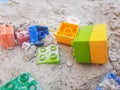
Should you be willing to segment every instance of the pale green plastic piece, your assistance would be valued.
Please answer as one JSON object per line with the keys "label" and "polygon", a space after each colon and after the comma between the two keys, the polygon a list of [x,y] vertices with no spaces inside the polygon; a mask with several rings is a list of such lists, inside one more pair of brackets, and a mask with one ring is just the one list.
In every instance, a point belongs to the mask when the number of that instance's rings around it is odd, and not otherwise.
{"label": "pale green plastic piece", "polygon": [[41,47],[37,50],[39,50],[38,53],[38,57],[37,55],[38,61],[37,59],[37,64],[60,64],[60,59],[59,55],[58,46],[57,46],[53,44],[54,45],[50,45],[45,47]]}

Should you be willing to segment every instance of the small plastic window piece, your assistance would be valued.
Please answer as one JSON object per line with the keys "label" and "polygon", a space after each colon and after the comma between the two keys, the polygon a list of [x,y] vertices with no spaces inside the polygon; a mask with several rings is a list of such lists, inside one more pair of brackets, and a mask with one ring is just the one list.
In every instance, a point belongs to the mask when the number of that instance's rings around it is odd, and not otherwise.
{"label": "small plastic window piece", "polygon": [[20,80],[21,82],[25,82],[28,81],[29,77],[29,75],[25,73],[25,74],[20,75]]}
{"label": "small plastic window piece", "polygon": [[67,22],[75,24],[79,24],[80,22],[80,20],[76,17],[72,16],[68,16],[67,18]]}
{"label": "small plastic window piece", "polygon": [[51,46],[51,51],[55,51],[56,50],[56,46]]}
{"label": "small plastic window piece", "polygon": [[41,56],[40,54],[40,60],[42,61],[46,59],[46,56],[42,54]]}
{"label": "small plastic window piece", "polygon": [[15,85],[10,82],[8,82],[5,87],[6,87],[7,90],[14,90]]}
{"label": "small plastic window piece", "polygon": [[52,58],[50,59],[56,59],[57,57],[58,56],[54,53],[52,53],[50,57]]}
{"label": "small plastic window piece", "polygon": [[40,50],[40,52],[45,52],[46,51],[45,47],[41,47]]}

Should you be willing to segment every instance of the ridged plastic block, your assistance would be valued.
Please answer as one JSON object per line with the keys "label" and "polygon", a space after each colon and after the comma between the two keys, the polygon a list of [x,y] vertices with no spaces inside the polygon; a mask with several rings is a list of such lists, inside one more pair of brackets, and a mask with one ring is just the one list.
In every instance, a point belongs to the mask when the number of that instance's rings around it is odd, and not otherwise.
{"label": "ridged plastic block", "polygon": [[15,46],[14,37],[13,26],[9,24],[7,25],[0,25],[0,30],[1,28],[0,32],[0,36],[1,40],[0,38],[0,44],[3,48],[7,48],[14,47]]}
{"label": "ridged plastic block", "polygon": [[29,40],[29,31],[27,30],[17,30],[15,33],[16,39],[17,39],[20,46],[23,46],[21,45],[25,42],[28,42]]}
{"label": "ridged plastic block", "polygon": [[2,27],[0,25],[0,46],[2,46],[2,41],[1,37]]}
{"label": "ridged plastic block", "polygon": [[59,55],[58,46],[57,46],[53,44],[54,45],[50,45],[46,47],[40,47],[38,53],[38,57],[37,64],[60,64],[60,59]]}
{"label": "ridged plastic block", "polygon": [[73,49],[74,49],[73,53],[75,58],[76,58],[77,62],[86,63],[91,63],[90,53],[89,44],[89,40],[91,33],[93,29],[93,25],[88,25],[90,26],[85,26],[81,27],[80,31],[79,31],[74,40],[72,44]]}
{"label": "ridged plastic block", "polygon": [[107,40],[107,29],[106,24],[96,24],[98,25],[94,25],[93,31],[92,31],[89,42],[90,48],[91,62],[93,63],[104,64],[108,62],[108,55]]}
{"label": "ridged plastic block", "polygon": [[62,22],[59,27],[56,34],[55,34],[57,41],[64,44],[71,45],[71,44],[74,39],[74,38],[76,35],[79,29],[79,25],[75,24],[73,24],[66,22]]}
{"label": "ridged plastic block", "polygon": [[31,26],[30,28],[29,26],[30,39],[30,43],[33,44],[39,44],[38,32],[37,27],[38,26]]}
{"label": "ridged plastic block", "polygon": [[14,79],[8,82],[4,85],[1,87],[0,86],[0,90],[42,90],[38,84],[36,80],[35,81],[29,73],[24,73]]}
{"label": "ridged plastic block", "polygon": [[45,35],[49,35],[49,31],[47,26],[40,26],[37,25],[29,27],[30,39],[30,43],[32,44],[39,45],[43,45],[44,43],[43,44],[42,39],[43,39],[47,36]]}
{"label": "ridged plastic block", "polygon": [[[44,37],[47,35],[49,35],[49,31],[47,26],[37,26],[38,30],[38,32],[42,33],[38,35],[40,35],[39,38],[40,39],[46,38]],[[42,34],[42,35],[41,36],[41,34]]]}

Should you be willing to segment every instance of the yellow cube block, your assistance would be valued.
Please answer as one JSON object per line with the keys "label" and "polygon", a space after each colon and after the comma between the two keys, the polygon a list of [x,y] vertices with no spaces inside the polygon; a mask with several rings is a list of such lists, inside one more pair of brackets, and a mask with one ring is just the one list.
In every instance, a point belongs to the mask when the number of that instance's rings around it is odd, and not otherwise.
{"label": "yellow cube block", "polygon": [[106,24],[96,24],[98,25],[94,25],[94,27],[89,40],[90,51],[91,59],[92,64],[93,63],[104,64],[108,62],[108,57],[107,42],[107,33]]}

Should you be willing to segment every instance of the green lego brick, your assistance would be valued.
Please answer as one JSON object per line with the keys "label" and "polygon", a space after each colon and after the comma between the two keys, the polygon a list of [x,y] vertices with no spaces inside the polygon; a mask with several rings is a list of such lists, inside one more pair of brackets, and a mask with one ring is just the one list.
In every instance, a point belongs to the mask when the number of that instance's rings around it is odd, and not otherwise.
{"label": "green lego brick", "polygon": [[84,42],[80,43],[75,43],[79,45],[77,46],[81,47],[77,49],[78,48],[74,49],[73,55],[74,53],[74,57],[75,57],[77,62],[86,63],[91,63],[89,51],[87,50],[89,50],[88,43],[87,42]]}
{"label": "green lego brick", "polygon": [[60,64],[60,59],[58,50],[58,46],[53,44],[54,45],[50,45],[46,47],[40,47],[39,50],[38,57],[37,64]]}
{"label": "green lego brick", "polygon": [[24,73],[14,79],[8,82],[4,85],[1,87],[0,86],[0,90],[42,90],[39,86],[37,82],[36,83],[36,79],[35,81],[29,73]]}
{"label": "green lego brick", "polygon": [[77,62],[86,63],[91,63],[90,55],[89,46],[89,41],[91,33],[93,29],[93,25],[88,25],[90,26],[85,26],[81,27],[80,31],[79,31],[74,40],[72,43],[72,46],[74,50],[73,55],[74,53],[74,57],[75,57]]}

